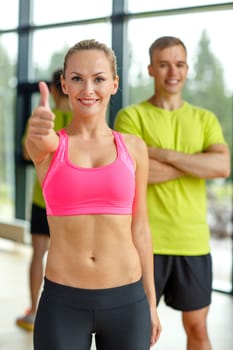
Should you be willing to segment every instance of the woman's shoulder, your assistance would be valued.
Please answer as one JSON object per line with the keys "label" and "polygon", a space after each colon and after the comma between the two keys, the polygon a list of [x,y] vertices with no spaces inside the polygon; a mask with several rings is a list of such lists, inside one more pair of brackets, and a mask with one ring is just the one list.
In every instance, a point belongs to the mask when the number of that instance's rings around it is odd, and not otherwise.
{"label": "woman's shoulder", "polygon": [[147,147],[143,139],[136,135],[132,134],[122,133],[118,133],[121,135],[126,146],[133,154],[139,156],[143,154],[145,154],[146,151],[147,153]]}

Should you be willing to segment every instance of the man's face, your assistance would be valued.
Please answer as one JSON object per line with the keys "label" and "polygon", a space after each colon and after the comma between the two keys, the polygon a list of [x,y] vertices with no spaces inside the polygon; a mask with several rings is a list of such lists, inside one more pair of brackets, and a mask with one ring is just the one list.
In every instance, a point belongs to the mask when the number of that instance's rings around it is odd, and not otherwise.
{"label": "man's face", "polygon": [[156,87],[156,93],[164,95],[173,95],[180,94],[185,83],[187,76],[188,70],[188,66],[186,61],[187,57],[185,50],[180,44],[175,46],[169,47],[162,50],[157,49],[153,51],[152,58],[152,63],[148,67],[149,75],[155,79]]}

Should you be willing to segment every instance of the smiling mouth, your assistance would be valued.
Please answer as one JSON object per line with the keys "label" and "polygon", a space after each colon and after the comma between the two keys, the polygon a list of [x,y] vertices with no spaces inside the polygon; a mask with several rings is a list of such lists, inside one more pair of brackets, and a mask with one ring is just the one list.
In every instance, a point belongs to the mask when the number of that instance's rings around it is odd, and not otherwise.
{"label": "smiling mouth", "polygon": [[89,106],[93,105],[99,100],[97,99],[79,99],[79,102],[84,105]]}
{"label": "smiling mouth", "polygon": [[180,82],[176,79],[171,79],[167,80],[167,83],[173,85],[175,85],[179,83]]}

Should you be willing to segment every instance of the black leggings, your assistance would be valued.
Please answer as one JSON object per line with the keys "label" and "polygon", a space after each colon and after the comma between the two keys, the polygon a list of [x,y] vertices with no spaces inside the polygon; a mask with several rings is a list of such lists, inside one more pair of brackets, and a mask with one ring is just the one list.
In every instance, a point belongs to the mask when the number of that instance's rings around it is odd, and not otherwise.
{"label": "black leggings", "polygon": [[151,327],[149,307],[141,280],[131,284],[114,288],[91,290],[75,288],[62,285],[52,282],[45,278],[44,289],[40,301],[36,317],[34,332],[34,350],[89,350],[91,346],[92,334],[95,334],[95,341],[97,350],[149,350],[150,346],[150,339]]}

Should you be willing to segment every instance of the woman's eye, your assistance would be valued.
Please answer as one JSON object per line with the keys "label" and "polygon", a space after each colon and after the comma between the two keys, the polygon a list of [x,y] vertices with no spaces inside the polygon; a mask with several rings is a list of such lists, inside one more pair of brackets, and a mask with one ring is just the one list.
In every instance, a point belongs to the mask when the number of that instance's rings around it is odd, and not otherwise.
{"label": "woman's eye", "polygon": [[104,78],[100,77],[98,77],[94,80],[96,80],[96,82],[100,82],[104,81]]}
{"label": "woman's eye", "polygon": [[74,76],[73,78],[72,76],[72,81],[80,81],[81,79],[82,78],[78,76]]}

